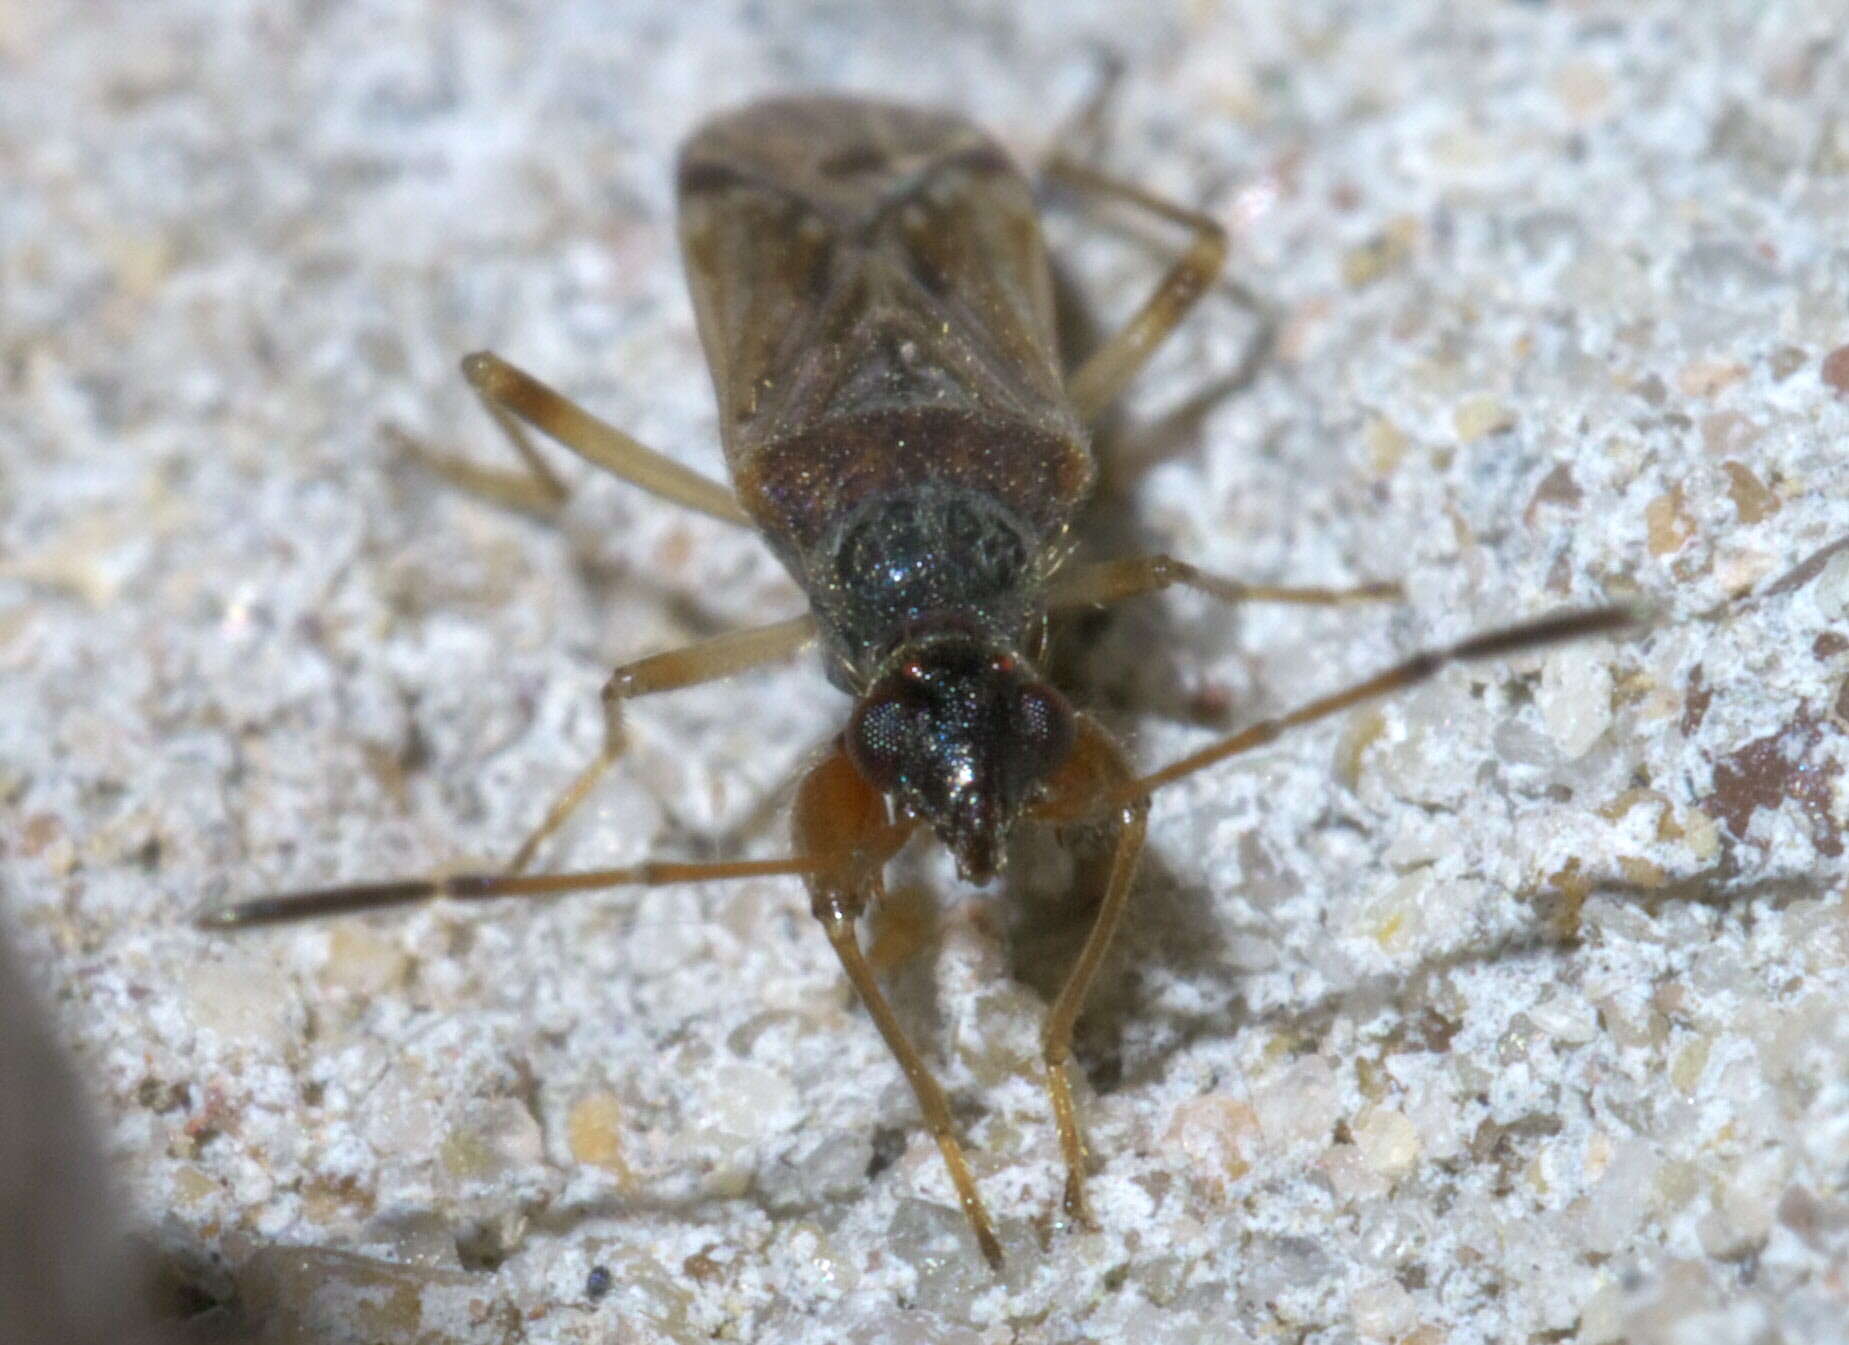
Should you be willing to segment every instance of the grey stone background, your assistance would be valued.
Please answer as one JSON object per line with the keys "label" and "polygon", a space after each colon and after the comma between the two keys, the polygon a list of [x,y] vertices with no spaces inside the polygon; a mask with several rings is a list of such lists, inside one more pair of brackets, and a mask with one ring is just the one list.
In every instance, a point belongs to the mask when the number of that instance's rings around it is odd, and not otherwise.
{"label": "grey stone background", "polygon": [[[90,1095],[114,1181],[175,1301],[285,1341],[1440,1342],[1843,1341],[1849,1289],[1849,926],[1844,881],[1849,486],[1849,51],[1838,1],[1678,4],[238,4],[177,0],[0,7],[0,787],[3,921]],[[1660,614],[1650,633],[1469,668],[1193,780],[1158,799],[1135,918],[1080,1039],[1101,1232],[1054,1228],[1060,1167],[1032,1055],[1050,992],[1083,927],[1058,850],[1030,838],[996,893],[965,893],[929,853],[903,861],[870,938],[956,1100],[1013,1259],[998,1281],[975,1259],[909,1095],[789,882],[588,897],[539,909],[450,907],[225,939],[189,927],[198,908],[279,887],[490,862],[507,854],[598,739],[596,688],[611,663],[801,605],[756,539],[568,467],[581,486],[559,530],[491,509],[397,463],[377,432],[387,417],[493,462],[502,451],[453,371],[459,353],[489,345],[694,467],[719,471],[712,410],[672,238],[671,155],[697,120],[759,91],[828,85],[964,108],[1031,163],[1109,54],[1127,71],[1101,157],[1115,171],[1214,212],[1234,233],[1233,274],[1274,316],[1268,332],[1229,292],[1211,298],[1138,387],[1108,441],[1119,487],[1095,521],[1101,548],[1157,547],[1254,581],[1406,580],[1395,610],[1231,611],[1175,595],[1064,632],[1075,684],[1151,765],[1434,641],[1568,604],[1638,598]],[[634,753],[548,857],[557,865],[782,848],[781,790],[845,710],[808,661],[637,708]],[[1163,240],[1057,210],[1048,230],[1105,324],[1152,282]]]}

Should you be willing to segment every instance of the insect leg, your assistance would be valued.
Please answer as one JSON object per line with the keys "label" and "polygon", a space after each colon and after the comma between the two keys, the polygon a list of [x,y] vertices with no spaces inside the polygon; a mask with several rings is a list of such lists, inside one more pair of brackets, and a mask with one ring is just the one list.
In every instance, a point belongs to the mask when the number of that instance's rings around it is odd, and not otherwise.
{"label": "insect leg", "polygon": [[1114,808],[1117,831],[1106,890],[1085,943],[1050,1009],[1042,1036],[1047,1088],[1067,1172],[1063,1201],[1066,1214],[1089,1226],[1093,1224],[1084,1195],[1085,1151],[1076,1116],[1068,1070],[1073,1030],[1101,963],[1122,921],[1145,840],[1148,806],[1146,796],[1118,802],[1112,792],[1134,778],[1120,750],[1101,727],[1081,715],[1077,745],[1044,796],[1027,814],[1036,820],[1058,823],[1099,816],[1103,808]]}
{"label": "insect leg", "polygon": [[1112,402],[1219,276],[1224,264],[1228,243],[1224,228],[1209,215],[1170,202],[1080,164],[1057,153],[1044,164],[1048,178],[1081,190],[1128,203],[1191,231],[1194,238],[1140,309],[1071,375],[1067,390],[1080,419],[1089,423]]}
{"label": "insect leg", "polygon": [[1398,582],[1380,582],[1348,588],[1292,587],[1249,584],[1212,574],[1163,554],[1087,564],[1054,578],[1048,596],[1048,607],[1061,608],[1104,605],[1177,585],[1189,587],[1226,602],[1273,602],[1306,605],[1344,605],[1356,602],[1399,599],[1403,596]]}
{"label": "insect leg", "polygon": [[815,637],[814,619],[808,615],[773,624],[725,634],[691,646],[647,657],[618,667],[602,687],[601,700],[604,717],[604,740],[595,759],[557,796],[540,823],[518,849],[509,865],[509,873],[519,873],[529,864],[538,847],[570,817],[625,748],[626,740],[622,724],[622,704],[626,700],[721,679],[794,653]]}
{"label": "insect leg", "polygon": [[733,523],[749,526],[750,520],[727,487],[685,467],[598,418],[524,371],[487,351],[467,355],[460,364],[465,378],[526,464],[527,473],[488,469],[426,448],[400,430],[387,427],[393,440],[430,468],[459,485],[510,506],[540,512],[553,512],[569,493],[564,484],[544,460],[523,427],[531,426],[586,460],[664,499]]}
{"label": "insect leg", "polygon": [[1229,758],[1271,743],[1288,730],[1336,714],[1360,703],[1423,682],[1454,663],[1486,659],[1575,639],[1613,633],[1640,625],[1644,619],[1640,612],[1626,605],[1569,611],[1480,634],[1448,647],[1422,652],[1383,672],[1347,688],[1309,702],[1288,713],[1256,723],[1156,771],[1112,787],[1100,807],[1123,805],[1145,797],[1166,785]]}
{"label": "insect leg", "polygon": [[504,410],[484,397],[481,403],[523,461],[523,471],[481,465],[455,454],[438,451],[392,422],[383,427],[384,436],[395,449],[458,488],[508,509],[549,518],[555,515],[570,495],[569,487],[548,464],[519,423]]}
{"label": "insect leg", "polygon": [[799,790],[794,809],[797,849],[819,862],[809,877],[812,911],[821,924],[848,977],[911,1086],[925,1122],[936,1141],[963,1210],[985,1259],[998,1271],[1003,1263],[1002,1251],[959,1142],[945,1093],[899,1023],[859,945],[855,925],[860,914],[880,893],[880,870],[913,829],[909,824],[889,824],[884,798],[864,781],[839,748],[810,771]]}
{"label": "insect leg", "polygon": [[1096,85],[1083,103],[1055,133],[1045,158],[1061,156],[1080,162],[1100,161],[1110,125],[1115,118],[1117,101],[1121,93],[1125,62],[1119,54],[1104,49],[1096,54],[1098,64]]}
{"label": "insect leg", "polygon": [[715,862],[652,861],[632,866],[541,875],[465,874],[349,884],[263,896],[201,914],[195,922],[202,927],[227,930],[388,909],[438,899],[485,900],[509,897],[542,898],[621,886],[648,886],[791,875],[858,884],[877,879],[878,871],[909,837],[915,824],[887,824],[878,794],[871,794],[872,812],[864,805],[853,826],[843,831],[841,810],[821,791],[832,782],[839,788],[858,781],[844,757],[838,759],[853,779],[812,771],[803,796],[811,819],[805,830],[805,854],[775,859]]}

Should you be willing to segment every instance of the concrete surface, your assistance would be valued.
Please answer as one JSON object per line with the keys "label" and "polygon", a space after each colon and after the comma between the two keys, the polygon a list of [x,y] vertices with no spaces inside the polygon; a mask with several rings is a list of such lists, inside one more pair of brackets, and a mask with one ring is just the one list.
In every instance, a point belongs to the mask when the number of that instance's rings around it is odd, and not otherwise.
{"label": "concrete surface", "polygon": [[[1849,48],[1838,0],[1780,4],[595,5],[173,4],[0,5],[0,768],[5,920],[102,1115],[115,1173],[169,1269],[276,1340],[907,1342],[1840,1342],[1849,1316],[1849,933],[1843,853],[1849,539]],[[1193,780],[1158,799],[1135,918],[1080,1039],[1099,1233],[1054,1228],[1060,1168],[1032,1057],[1046,1001],[1081,927],[1058,852],[1029,839],[1002,891],[969,895],[930,854],[903,862],[877,935],[897,1001],[951,1087],[1013,1259],[998,1281],[976,1261],[907,1091],[787,881],[577,899],[541,909],[430,909],[227,939],[194,931],[194,910],[265,889],[488,862],[507,854],[598,739],[596,688],[611,663],[801,605],[756,539],[569,466],[581,487],[560,530],[496,511],[397,463],[377,432],[387,417],[494,462],[501,450],[454,373],[458,354],[489,345],[693,466],[718,471],[712,407],[674,249],[669,168],[677,141],[705,114],[765,90],[828,84],[964,108],[1030,161],[1111,51],[1127,66],[1104,162],[1229,224],[1237,277],[1278,319],[1248,384],[1186,416],[1191,393],[1233,377],[1258,329],[1229,294],[1213,297],[1133,394],[1114,440],[1124,486],[1097,523],[1106,547],[1155,546],[1246,579],[1332,583],[1401,576],[1410,600],[1397,610],[1229,610],[1177,595],[1068,632],[1075,682],[1151,765],[1434,641],[1560,606],[1638,597],[1661,613],[1650,633],[1469,668]],[[634,751],[547,862],[781,850],[783,785],[845,708],[806,662],[637,708]],[[1105,322],[1137,301],[1158,265],[1150,247],[1062,212],[1048,228]]]}

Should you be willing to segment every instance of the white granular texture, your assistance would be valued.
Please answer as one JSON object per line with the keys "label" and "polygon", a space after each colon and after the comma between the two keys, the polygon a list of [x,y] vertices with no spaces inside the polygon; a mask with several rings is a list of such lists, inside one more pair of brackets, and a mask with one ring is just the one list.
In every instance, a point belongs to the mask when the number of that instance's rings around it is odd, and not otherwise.
{"label": "white granular texture", "polygon": [[[1681,4],[764,5],[752,3],[278,6],[179,0],[0,8],[0,738],[4,911],[104,1117],[114,1164],[162,1258],[267,1319],[270,1340],[913,1342],[1822,1342],[1849,1339],[1849,925],[1844,868],[1849,491],[1849,49],[1839,0]],[[1242,382],[1260,326],[1230,292],[1210,296],[1137,387],[1110,439],[1122,488],[1095,520],[1105,550],[1159,549],[1254,582],[1405,581],[1405,605],[1322,612],[1152,598],[1067,633],[1082,694],[1151,766],[1436,642],[1566,606],[1636,599],[1657,613],[1646,634],[1467,666],[1161,794],[1133,916],[1079,1035],[1098,1232],[1052,1219],[1063,1177],[1034,1053],[1048,1002],[1083,930],[1072,865],[1031,839],[995,891],[967,894],[930,855],[896,866],[887,981],[953,1095],[1011,1261],[999,1279],[979,1262],[908,1091],[790,882],[765,881],[487,909],[453,906],[227,938],[190,927],[199,908],[273,889],[491,863],[507,856],[600,739],[597,689],[612,664],[802,607],[759,539],[565,464],[578,489],[560,529],[495,510],[403,465],[378,433],[387,419],[492,463],[510,460],[454,371],[460,353],[489,346],[696,469],[721,471],[714,416],[673,241],[672,154],[701,118],[758,92],[826,84],[966,110],[1030,163],[1094,85],[1102,50],[1125,60],[1103,163],[1229,225],[1235,277],[1276,319]],[[635,706],[630,755],[546,858],[557,867],[783,849],[787,783],[846,710],[810,660]],[[1141,300],[1170,240],[1062,209],[1048,233],[1104,323]]]}

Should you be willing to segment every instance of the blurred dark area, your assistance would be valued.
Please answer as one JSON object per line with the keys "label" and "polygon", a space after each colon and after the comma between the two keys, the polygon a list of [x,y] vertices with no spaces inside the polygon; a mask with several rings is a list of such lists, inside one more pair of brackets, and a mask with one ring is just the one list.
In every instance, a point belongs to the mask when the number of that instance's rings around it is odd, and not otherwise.
{"label": "blurred dark area", "polygon": [[14,948],[0,937],[0,1228],[0,1341],[7,1345],[199,1345],[248,1339],[225,1310],[179,1287],[173,1273],[133,1238],[130,1222],[115,1201],[107,1168],[75,1072],[59,1050]]}

